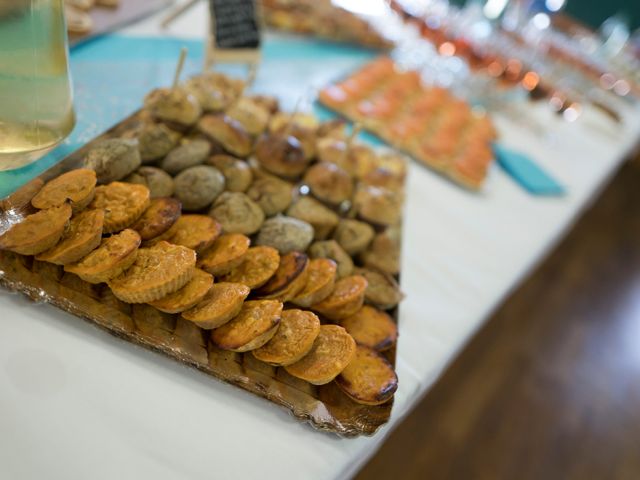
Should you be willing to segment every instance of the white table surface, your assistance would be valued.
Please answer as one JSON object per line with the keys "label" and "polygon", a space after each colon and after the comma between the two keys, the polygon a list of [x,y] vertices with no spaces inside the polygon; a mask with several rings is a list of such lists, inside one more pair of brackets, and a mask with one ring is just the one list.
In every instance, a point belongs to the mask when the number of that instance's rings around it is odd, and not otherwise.
{"label": "white table surface", "polygon": [[[574,124],[565,124],[539,107],[530,112],[559,134],[557,142],[540,139],[509,121],[496,118],[502,143],[531,155],[569,189],[565,198],[533,198],[495,168],[482,195],[470,194],[415,164],[410,167],[403,253],[402,287],[408,296],[401,309],[397,367],[400,383],[390,424],[370,438],[344,439],[312,430],[272,404],[143,349],[121,341],[50,306],[32,304],[23,297],[0,291],[0,479],[235,479],[330,479],[351,477],[375,451],[393,427],[425,393],[456,354],[506,296],[549,251],[591,201],[634,146],[640,133],[640,111],[626,111],[624,127],[616,127],[589,111]],[[197,38],[204,34],[206,14],[202,4],[174,24],[169,34]],[[124,31],[130,34],[158,34],[158,15]]]}

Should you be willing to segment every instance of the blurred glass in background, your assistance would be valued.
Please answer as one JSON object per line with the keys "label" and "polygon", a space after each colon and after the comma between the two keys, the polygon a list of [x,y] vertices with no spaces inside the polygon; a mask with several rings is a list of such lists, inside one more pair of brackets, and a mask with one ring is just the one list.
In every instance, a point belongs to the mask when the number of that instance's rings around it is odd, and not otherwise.
{"label": "blurred glass in background", "polygon": [[68,51],[66,30],[62,0],[0,0],[0,170],[15,169],[38,159],[69,135],[75,124],[71,85],[68,66]]}

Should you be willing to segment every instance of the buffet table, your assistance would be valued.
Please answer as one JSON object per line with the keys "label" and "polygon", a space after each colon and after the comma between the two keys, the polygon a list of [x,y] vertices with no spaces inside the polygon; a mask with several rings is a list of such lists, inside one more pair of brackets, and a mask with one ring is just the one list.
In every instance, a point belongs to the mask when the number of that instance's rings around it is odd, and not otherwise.
{"label": "buffet table", "polygon": [[[496,117],[501,143],[531,156],[567,188],[565,197],[534,197],[524,191],[495,166],[482,193],[469,193],[413,162],[410,168],[404,230],[402,287],[407,296],[400,309],[400,332],[397,367],[400,382],[390,423],[373,436],[348,439],[317,432],[265,401],[110,336],[50,306],[33,304],[23,297],[0,291],[0,474],[4,478],[152,478],[159,479],[192,478],[299,478],[312,479],[349,478],[373,455],[391,429],[410,411],[490,314],[558,242],[634,148],[640,133],[640,110],[625,110],[623,124],[616,126],[597,113],[587,111],[576,123],[568,124],[533,104],[528,112],[553,133],[542,139],[508,120]],[[370,56],[354,52],[352,57],[338,52],[335,57],[309,58],[305,40],[292,42],[285,54],[272,46],[282,39],[269,37],[255,91],[280,95],[289,108],[308,86],[307,81],[325,83],[353,69]],[[205,30],[205,4],[200,5],[175,23],[168,36],[203,38]],[[120,33],[135,36],[160,35],[157,15]],[[112,78],[114,93],[124,78]],[[109,78],[108,68],[100,73]]]}

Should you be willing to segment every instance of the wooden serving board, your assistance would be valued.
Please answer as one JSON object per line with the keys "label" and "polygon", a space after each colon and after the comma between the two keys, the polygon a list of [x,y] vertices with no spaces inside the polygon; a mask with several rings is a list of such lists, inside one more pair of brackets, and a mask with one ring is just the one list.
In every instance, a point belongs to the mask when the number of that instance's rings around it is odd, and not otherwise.
{"label": "wooden serving board", "polygon": [[[333,382],[320,386],[315,386],[291,376],[282,368],[273,367],[258,361],[251,355],[221,350],[210,343],[204,331],[200,341],[194,342],[193,325],[188,325],[188,333],[178,326],[181,322],[178,314],[176,326],[171,331],[143,322],[103,301],[106,285],[77,285],[61,282],[62,269],[54,265],[36,261],[32,258],[0,250],[0,285],[9,290],[21,293],[35,301],[49,303],[104,330],[113,335],[159,353],[268,400],[289,410],[295,417],[319,430],[328,431],[346,437],[374,434],[390,417],[393,399],[382,405],[374,406],[358,404],[345,395]],[[64,159],[41,175],[38,179],[46,181],[72,169],[81,167],[87,152],[100,140],[117,136],[139,122],[138,111]],[[19,207],[8,198],[0,199],[0,234],[33,210],[30,205]],[[395,368],[396,346],[382,353]],[[388,312],[397,324],[397,307]]]}

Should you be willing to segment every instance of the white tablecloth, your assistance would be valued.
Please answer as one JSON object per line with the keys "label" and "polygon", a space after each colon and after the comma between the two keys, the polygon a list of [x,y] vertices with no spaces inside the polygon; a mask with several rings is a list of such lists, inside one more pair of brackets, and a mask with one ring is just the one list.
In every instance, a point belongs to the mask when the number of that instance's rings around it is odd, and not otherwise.
{"label": "white tablecloth", "polygon": [[[504,119],[496,118],[503,143],[531,155],[568,188],[568,195],[561,198],[531,197],[496,168],[481,195],[468,193],[419,166],[411,165],[406,211],[402,287],[408,296],[401,309],[397,367],[400,383],[390,424],[371,438],[344,439],[312,430],[270,403],[142,349],[116,339],[75,318],[47,305],[34,305],[22,297],[0,291],[0,478],[93,479],[173,479],[236,478],[322,479],[349,478],[374,453],[391,428],[401,420],[502,300],[556,243],[583,208],[589,204],[634,145],[640,131],[640,111],[626,111],[624,126],[616,127],[589,111],[576,124],[566,124],[537,107],[530,112],[554,131],[558,139],[542,139]],[[206,15],[202,4],[173,26],[171,35],[203,36]],[[132,34],[158,34],[156,17],[125,30]]]}

